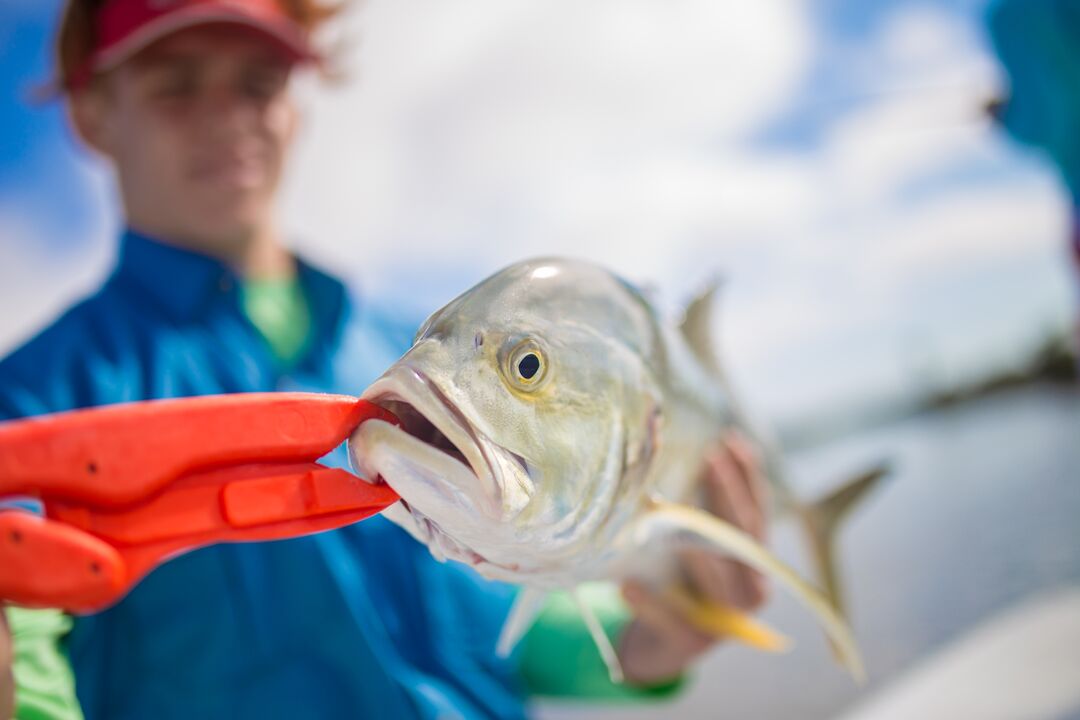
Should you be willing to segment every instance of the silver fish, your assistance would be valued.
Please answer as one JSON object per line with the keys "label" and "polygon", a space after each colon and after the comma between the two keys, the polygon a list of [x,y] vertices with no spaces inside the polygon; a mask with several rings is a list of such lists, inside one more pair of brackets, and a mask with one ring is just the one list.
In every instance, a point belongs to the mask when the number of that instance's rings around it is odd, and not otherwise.
{"label": "silver fish", "polygon": [[[499,652],[508,652],[529,626],[548,591],[573,590],[584,582],[635,579],[661,589],[679,582],[678,550],[689,546],[710,548],[746,563],[786,585],[818,617],[840,661],[858,678],[863,670],[850,630],[837,610],[837,583],[830,552],[834,523],[883,473],[877,468],[815,506],[800,504],[783,484],[776,455],[765,464],[781,505],[802,517],[829,596],[822,594],[743,532],[702,509],[701,467],[706,453],[729,428],[753,429],[736,404],[712,351],[708,333],[711,290],[690,305],[680,326],[666,323],[638,289],[601,267],[581,261],[547,258],[517,263],[486,279],[431,315],[418,331],[413,347],[364,392],[363,397],[390,410],[402,421],[400,427],[377,420],[363,423],[348,443],[355,468],[369,478],[382,477],[403,499],[383,513],[428,546],[435,557],[468,563],[486,577],[524,585],[500,639]],[[614,650],[586,605],[577,603],[614,677],[621,677]]]}

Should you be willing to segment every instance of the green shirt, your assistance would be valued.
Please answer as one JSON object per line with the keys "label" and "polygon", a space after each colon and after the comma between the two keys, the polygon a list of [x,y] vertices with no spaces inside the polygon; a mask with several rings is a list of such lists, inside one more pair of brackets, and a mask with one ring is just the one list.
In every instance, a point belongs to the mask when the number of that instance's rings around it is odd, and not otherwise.
{"label": "green shirt", "polygon": [[289,278],[247,280],[240,286],[244,313],[266,341],[276,359],[283,365],[291,365],[302,356],[307,344],[311,326],[310,308],[298,278],[294,276]]}
{"label": "green shirt", "polygon": [[[522,640],[520,660],[522,677],[531,695],[616,700],[660,699],[674,694],[683,684],[683,678],[651,687],[641,687],[613,683],[575,603],[569,594],[561,592],[551,594],[536,622]],[[593,611],[611,642],[617,648],[623,631],[632,617],[616,586],[610,583],[594,583],[580,586],[577,591],[585,604]]]}
{"label": "green shirt", "polygon": [[10,606],[5,610],[12,634],[13,650],[13,670],[16,689],[15,700],[15,718],[22,720],[82,720],[82,714],[75,695],[72,671],[61,639],[71,629],[71,618],[56,610],[29,610]]}

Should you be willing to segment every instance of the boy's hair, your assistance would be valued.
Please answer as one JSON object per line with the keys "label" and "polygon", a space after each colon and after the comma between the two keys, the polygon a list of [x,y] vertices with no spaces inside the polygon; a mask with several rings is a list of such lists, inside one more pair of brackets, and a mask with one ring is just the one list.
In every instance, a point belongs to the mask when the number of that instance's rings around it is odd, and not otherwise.
{"label": "boy's hair", "polygon": [[[68,89],[77,73],[84,67],[95,47],[96,40],[95,20],[98,12],[109,0],[67,0],[56,38],[55,50],[57,74],[55,87],[62,91]],[[310,36],[329,19],[341,11],[345,0],[332,4],[319,0],[277,0],[283,10]]]}

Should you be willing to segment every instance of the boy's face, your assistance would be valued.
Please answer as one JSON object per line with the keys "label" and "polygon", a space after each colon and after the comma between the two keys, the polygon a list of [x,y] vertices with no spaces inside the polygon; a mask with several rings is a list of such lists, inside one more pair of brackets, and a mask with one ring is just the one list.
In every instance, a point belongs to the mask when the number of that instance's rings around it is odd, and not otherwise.
{"label": "boy's face", "polygon": [[218,253],[237,248],[268,222],[286,151],[294,134],[297,113],[287,89],[293,61],[262,34],[238,26],[206,25],[185,30],[163,38],[107,74],[97,85],[72,97],[74,118],[85,139],[115,162],[129,224],[139,230]]}

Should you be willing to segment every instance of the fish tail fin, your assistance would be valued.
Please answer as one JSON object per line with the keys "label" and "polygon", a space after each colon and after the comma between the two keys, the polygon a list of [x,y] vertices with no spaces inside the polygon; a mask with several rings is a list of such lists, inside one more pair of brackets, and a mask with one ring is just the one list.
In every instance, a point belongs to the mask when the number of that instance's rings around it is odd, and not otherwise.
{"label": "fish tail fin", "polygon": [[[836,560],[836,539],[841,524],[858,504],[863,501],[889,472],[889,466],[883,462],[841,483],[839,487],[822,498],[797,510],[809,548],[811,560],[816,572],[820,587],[837,614],[847,621],[846,603],[838,564]],[[842,651],[830,637],[830,646],[835,657],[840,660]]]}
{"label": "fish tail fin", "polygon": [[881,462],[845,481],[836,489],[817,501],[798,509],[820,587],[835,610],[841,615],[845,615],[845,604],[841,578],[836,558],[836,539],[840,526],[856,506],[861,503],[889,472],[889,464]]}

